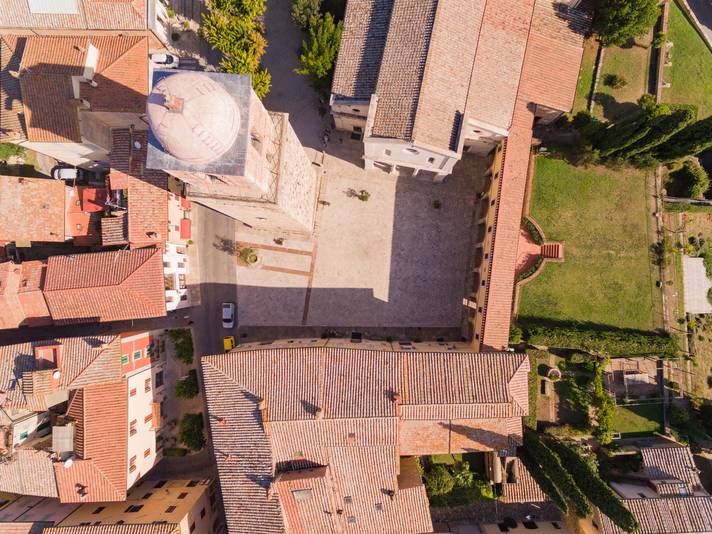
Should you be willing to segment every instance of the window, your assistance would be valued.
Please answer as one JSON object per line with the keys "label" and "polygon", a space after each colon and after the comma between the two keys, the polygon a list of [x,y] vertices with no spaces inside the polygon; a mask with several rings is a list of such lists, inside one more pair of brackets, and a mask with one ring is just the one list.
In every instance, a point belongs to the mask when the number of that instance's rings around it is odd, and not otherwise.
{"label": "window", "polygon": [[429,164],[434,164],[435,162],[435,158],[433,157],[429,157],[428,160],[427,160]]}
{"label": "window", "polygon": [[144,391],[146,392],[150,392],[151,390],[151,378],[147,378],[145,381],[144,386]]}
{"label": "window", "polygon": [[356,519],[355,516],[348,516],[347,521],[350,524],[354,524],[356,523]]}
{"label": "window", "polygon": [[130,459],[129,472],[132,472],[136,470],[136,466],[135,464],[137,457],[135,455]]}
{"label": "window", "polygon": [[386,149],[385,148],[384,153],[386,156],[391,156],[392,153],[390,149]]}
{"label": "window", "polygon": [[420,152],[416,149],[412,148],[405,148],[404,151],[414,155],[418,155],[419,153]]}
{"label": "window", "polygon": [[190,526],[190,533],[194,532],[195,528],[195,523],[193,522]]}
{"label": "window", "polygon": [[125,513],[135,513],[139,511],[143,508],[143,505],[130,505],[125,511]]}
{"label": "window", "polygon": [[200,517],[201,519],[205,517],[206,513],[205,508],[202,508],[200,513]]}
{"label": "window", "polygon": [[120,525],[125,523],[125,521],[124,520],[120,520],[115,523],[118,525]]}
{"label": "window", "polygon": [[19,437],[21,438],[19,439],[26,439],[28,437],[29,433],[28,431],[25,431],[21,433]]}
{"label": "window", "polygon": [[382,503],[378,502],[376,504],[375,502],[375,507],[376,511],[381,512],[383,511],[383,508]]}
{"label": "window", "polygon": [[130,435],[132,436],[136,434],[137,432],[136,426],[137,422],[137,420],[132,420],[130,423]]}
{"label": "window", "polygon": [[135,361],[141,358],[142,352],[141,350],[138,350],[133,352],[133,360]]}
{"label": "window", "polygon": [[186,487],[195,487],[198,485],[199,481],[195,480],[191,480],[187,483]]}
{"label": "window", "polygon": [[94,514],[98,514],[102,512],[105,508],[104,506],[99,506],[91,513]]}
{"label": "window", "polygon": [[151,494],[153,493],[149,492],[145,494],[144,494],[142,498],[144,500],[148,499],[153,495]]}
{"label": "window", "polygon": [[92,524],[89,522],[81,522],[80,521],[79,526],[89,526]]}
{"label": "window", "polygon": [[353,126],[353,131],[356,132],[361,133],[363,130],[361,126]]}
{"label": "window", "polygon": [[362,111],[358,108],[352,108],[352,111],[355,113],[359,113]]}
{"label": "window", "polygon": [[130,391],[130,397],[136,396],[137,392],[136,388],[132,388]]}
{"label": "window", "polygon": [[187,492],[183,492],[179,494],[178,499],[185,499],[188,495],[188,493]]}
{"label": "window", "polygon": [[124,365],[128,364],[129,362],[129,356],[128,354],[124,354],[121,358],[121,364]]}
{"label": "window", "polygon": [[146,423],[150,422],[152,419],[152,414],[147,414],[149,415],[145,416],[144,421]]}
{"label": "window", "polygon": [[162,480],[158,482],[154,485],[154,488],[159,488],[163,487],[166,483],[168,481]]}
{"label": "window", "polygon": [[144,458],[149,457],[151,453],[151,449],[149,448],[145,450],[143,454]]}
{"label": "window", "polygon": [[353,502],[352,497],[350,496],[345,496],[344,499],[344,503],[347,504],[352,504]]}
{"label": "window", "polygon": [[175,511],[176,507],[177,506],[170,506],[166,508],[165,513],[171,513]]}

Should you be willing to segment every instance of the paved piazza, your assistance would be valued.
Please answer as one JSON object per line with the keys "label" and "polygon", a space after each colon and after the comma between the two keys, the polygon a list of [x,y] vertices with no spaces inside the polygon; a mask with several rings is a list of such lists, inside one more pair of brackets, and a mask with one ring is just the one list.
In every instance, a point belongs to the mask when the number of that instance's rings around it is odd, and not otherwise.
{"label": "paved piazza", "polygon": [[[280,246],[273,241],[274,236],[238,229],[235,239],[238,244],[256,249],[259,259],[257,266],[237,268],[238,292],[238,314],[240,326],[423,327],[458,327],[462,324],[463,305],[472,241],[472,222],[477,193],[482,190],[484,161],[469,156],[456,167],[456,172],[442,184],[388,174],[380,170],[364,171],[358,161],[359,145],[353,141],[344,139],[325,157],[315,239],[309,240],[286,239]],[[354,196],[353,191],[367,190],[371,197],[365,203]]]}

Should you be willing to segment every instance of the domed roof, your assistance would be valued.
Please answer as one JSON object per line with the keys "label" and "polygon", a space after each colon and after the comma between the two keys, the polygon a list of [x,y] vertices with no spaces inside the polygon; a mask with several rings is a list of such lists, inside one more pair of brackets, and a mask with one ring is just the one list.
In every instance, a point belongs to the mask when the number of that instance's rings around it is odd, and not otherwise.
{"label": "domed roof", "polygon": [[221,85],[205,75],[197,72],[184,72],[166,76],[156,83],[147,101],[147,114],[149,123],[155,136],[167,152],[177,159],[190,163],[201,164],[208,163],[217,159],[227,152],[234,143],[238,133],[240,122],[240,112],[235,101]]}

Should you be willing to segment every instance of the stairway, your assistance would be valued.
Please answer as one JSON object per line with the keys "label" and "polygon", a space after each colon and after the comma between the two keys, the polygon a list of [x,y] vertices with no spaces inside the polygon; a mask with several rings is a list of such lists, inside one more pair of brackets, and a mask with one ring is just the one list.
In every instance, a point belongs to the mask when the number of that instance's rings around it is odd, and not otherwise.
{"label": "stairway", "polygon": [[541,254],[544,258],[562,260],[563,258],[563,246],[561,243],[547,242],[541,246]]}

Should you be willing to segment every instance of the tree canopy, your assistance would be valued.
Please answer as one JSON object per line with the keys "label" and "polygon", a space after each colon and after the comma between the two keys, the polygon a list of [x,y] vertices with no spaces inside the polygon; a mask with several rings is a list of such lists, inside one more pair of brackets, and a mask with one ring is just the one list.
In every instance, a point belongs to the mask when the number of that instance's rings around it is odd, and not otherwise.
{"label": "tree canopy", "polygon": [[645,35],[651,30],[660,14],[657,0],[602,0],[594,22],[594,27],[601,41],[604,46],[625,44],[629,39]]}

